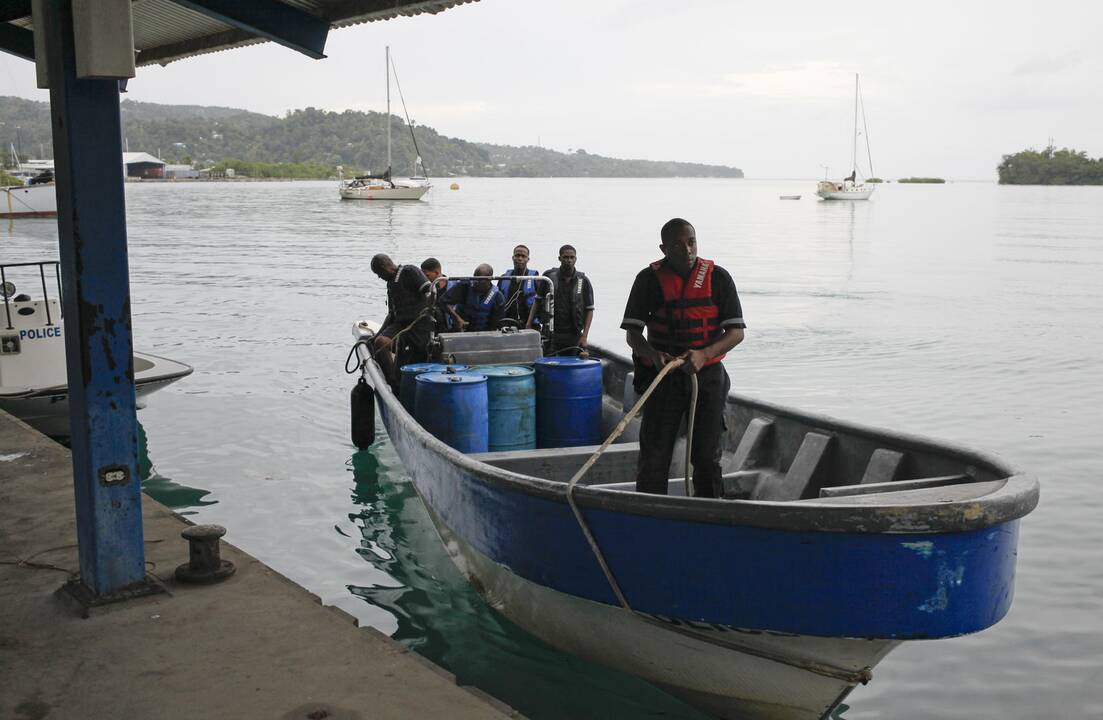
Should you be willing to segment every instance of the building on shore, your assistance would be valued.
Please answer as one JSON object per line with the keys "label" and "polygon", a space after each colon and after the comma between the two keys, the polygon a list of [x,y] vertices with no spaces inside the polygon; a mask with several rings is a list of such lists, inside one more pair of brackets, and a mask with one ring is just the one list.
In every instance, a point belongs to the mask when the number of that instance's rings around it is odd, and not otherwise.
{"label": "building on shore", "polygon": [[199,171],[194,168],[190,165],[182,164],[166,164],[164,167],[164,175],[165,179],[196,179],[200,176]]}
{"label": "building on shore", "polygon": [[124,166],[126,178],[164,178],[166,163],[158,158],[145,152],[124,152],[122,161]]}

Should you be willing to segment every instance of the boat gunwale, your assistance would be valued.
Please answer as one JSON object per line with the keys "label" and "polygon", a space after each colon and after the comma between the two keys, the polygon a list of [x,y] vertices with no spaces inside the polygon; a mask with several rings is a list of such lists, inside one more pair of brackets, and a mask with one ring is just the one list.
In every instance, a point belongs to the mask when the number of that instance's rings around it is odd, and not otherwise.
{"label": "boat gunwale", "polygon": [[[170,369],[161,370],[155,374],[151,374],[163,365],[156,363],[152,363],[151,367],[134,373],[133,383],[136,393],[150,386],[166,383],[170,383],[190,375],[194,372],[194,368],[184,363],[161,356],[134,351],[134,357],[145,359],[152,358],[163,363],[169,363]],[[0,394],[0,400],[25,400],[68,395],[68,383],[41,388],[26,388],[26,393]],[[172,365],[177,365],[181,369],[171,369]]]}
{"label": "boat gunwale", "polygon": [[[1016,520],[1032,512],[1039,499],[1039,484],[1033,476],[1012,469],[1003,462],[978,451],[926,437],[876,429],[729,393],[728,402],[814,425],[822,429],[854,435],[891,439],[895,448],[932,450],[972,465],[983,465],[1004,476],[1002,486],[988,494],[974,499],[904,505],[845,503],[834,497],[829,504],[810,499],[797,502],[732,499],[714,499],[642,494],[595,486],[576,486],[573,496],[581,508],[664,519],[783,530],[869,534],[936,534],[974,531]],[[566,504],[566,483],[510,471],[470,457],[443,443],[424,429],[402,405],[385,380],[375,360],[364,364],[371,383],[402,432],[412,433],[419,444],[443,460],[461,468],[466,475],[481,482]],[[592,354],[615,363],[628,364],[624,357],[591,344]]]}

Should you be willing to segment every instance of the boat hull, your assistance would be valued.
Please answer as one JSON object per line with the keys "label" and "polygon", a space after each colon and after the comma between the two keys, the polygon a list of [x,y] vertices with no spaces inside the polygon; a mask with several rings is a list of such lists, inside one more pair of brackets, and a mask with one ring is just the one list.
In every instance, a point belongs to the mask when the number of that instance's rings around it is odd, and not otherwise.
{"label": "boat hull", "polygon": [[875,188],[869,185],[844,183],[841,187],[838,184],[830,182],[821,182],[818,186],[816,195],[825,200],[849,200],[853,201],[864,200],[868,200],[873,193]]}
{"label": "boat hull", "polygon": [[[66,438],[71,436],[68,387],[55,387],[16,397],[0,397],[0,409],[18,418],[45,435],[57,438]],[[134,356],[135,362],[135,391],[137,404],[142,407],[142,400],[152,393],[192,373],[193,369],[185,364],[159,357],[135,352]]]}
{"label": "boat hull", "polygon": [[390,187],[366,186],[356,187],[344,186],[339,189],[341,199],[358,200],[418,200],[428,192],[430,186],[402,187]]}
{"label": "boat hull", "polygon": [[[718,716],[800,720],[826,717],[856,684],[867,682],[876,663],[903,640],[961,635],[995,624],[1007,611],[1012,597],[1019,518],[1037,503],[1036,482],[1019,477],[982,483],[987,505],[1004,507],[994,515],[972,502],[926,507],[874,507],[875,503],[831,506],[824,501],[748,502],[642,495],[613,484],[577,488],[573,497],[626,603],[622,607],[566,499],[565,483],[510,471],[453,450],[422,430],[386,385],[373,361],[366,366],[385,426],[452,559],[491,605],[539,638],[566,651],[646,679]],[[605,387],[623,387],[624,360],[607,360]],[[731,396],[727,411],[749,410],[747,401]],[[877,439],[905,444],[905,437]],[[981,465],[987,461],[979,455],[967,459]]]}
{"label": "boat hull", "polygon": [[[464,542],[435,513],[429,512],[453,561],[489,604],[519,626],[557,649],[647,680],[720,718],[778,720],[817,720],[828,714],[854,687],[854,677],[875,666],[898,642],[821,638],[750,631],[628,612],[624,609],[558,592],[520,577]],[[773,658],[800,659],[823,670],[837,669],[839,677],[813,672]]]}
{"label": "boat hull", "polygon": [[45,218],[57,216],[56,190],[53,183],[38,185],[0,187],[3,195],[0,199],[0,218]]}

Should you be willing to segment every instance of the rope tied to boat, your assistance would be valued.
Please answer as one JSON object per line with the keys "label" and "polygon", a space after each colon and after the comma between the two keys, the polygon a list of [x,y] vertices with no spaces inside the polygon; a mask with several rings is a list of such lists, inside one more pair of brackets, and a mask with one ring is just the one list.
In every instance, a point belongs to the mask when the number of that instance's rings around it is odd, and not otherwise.
{"label": "rope tied to boat", "polygon": [[[587,460],[568,482],[566,492],[566,499],[606,579],[618,601],[626,611],[635,612],[629,604],[605,559],[574,498],[574,492],[578,482],[591,468],[598,459],[623,432],[667,374],[685,364],[685,358],[676,358],[662,367],[656,377],[616,426],[598,449]],[[687,494],[691,494],[690,465],[693,424],[697,400],[697,377],[690,374],[692,391],[687,430],[685,462],[685,478]]]}
{"label": "rope tied to boat", "polygon": [[[350,350],[345,362],[345,370],[347,374],[352,374],[360,370],[362,378],[365,374],[367,359],[375,359],[375,341],[377,333],[369,329],[367,335],[356,340]],[[427,317],[431,318],[433,314],[433,306],[427,306],[419,312],[411,322],[389,339],[390,345],[394,350],[396,357],[400,338],[420,321]],[[349,365],[354,357],[359,358],[356,349],[363,345],[367,351],[368,358],[364,358],[354,365]]]}
{"label": "rope tied to boat", "polygon": [[421,310],[410,323],[397,333],[390,339],[391,345],[394,349],[395,354],[397,355],[399,345],[398,340],[409,331],[419,322],[425,318],[432,318],[434,309],[431,304]]}
{"label": "rope tied to boat", "polygon": [[[352,374],[360,370],[362,378],[364,373],[366,364],[368,358],[360,360],[357,351],[360,346],[366,347],[369,358],[374,357],[373,352],[374,352],[372,342],[374,335],[366,338],[361,338],[356,341],[351,348],[345,362],[345,373]],[[350,366],[350,363],[355,356],[359,362]]]}

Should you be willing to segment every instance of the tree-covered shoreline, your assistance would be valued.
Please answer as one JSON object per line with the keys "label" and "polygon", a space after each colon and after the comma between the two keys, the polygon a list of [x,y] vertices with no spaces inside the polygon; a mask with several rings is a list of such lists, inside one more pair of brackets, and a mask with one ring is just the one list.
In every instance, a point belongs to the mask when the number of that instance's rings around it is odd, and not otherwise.
{"label": "tree-covered shoreline", "polygon": [[[384,171],[386,163],[386,133],[388,120],[384,113],[351,111],[334,112],[310,108],[290,111],[280,118],[233,108],[154,104],[124,100],[121,104],[124,138],[129,149],[154,154],[167,162],[193,165],[198,168],[235,167],[235,172],[251,162],[258,171],[281,173],[297,167],[307,174],[294,177],[330,177],[342,166],[346,175]],[[740,168],[711,164],[609,158],[580,149],[564,152],[533,146],[516,147],[474,142],[442,136],[430,127],[415,123],[417,151],[405,120],[392,114],[391,119],[393,170],[396,175],[421,174],[421,166],[415,173],[414,162],[419,153],[430,176],[533,177],[744,177]],[[52,157],[48,104],[14,97],[0,97],[0,128],[19,128],[19,136],[0,137],[4,143],[20,141],[23,157],[42,155]]]}
{"label": "tree-covered shoreline", "polygon": [[1103,158],[1095,159],[1088,157],[1086,152],[1063,148],[1059,150],[1051,145],[1040,151],[1030,149],[1004,156],[998,168],[999,184],[1022,185],[1103,185]]}

